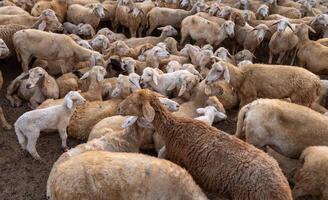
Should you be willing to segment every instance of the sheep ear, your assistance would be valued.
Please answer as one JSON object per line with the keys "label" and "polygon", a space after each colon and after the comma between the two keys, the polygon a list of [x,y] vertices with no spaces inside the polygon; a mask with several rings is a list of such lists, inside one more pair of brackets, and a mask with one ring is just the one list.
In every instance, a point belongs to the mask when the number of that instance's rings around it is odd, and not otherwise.
{"label": "sheep ear", "polygon": [[106,49],[108,48],[108,45],[105,39],[103,42],[103,48]]}
{"label": "sheep ear", "polygon": [[216,112],[215,117],[220,118],[218,119],[223,119],[227,118],[226,114],[222,112]]}
{"label": "sheep ear", "polygon": [[310,26],[308,26],[308,28],[311,32],[316,33],[316,31]]}
{"label": "sheep ear", "polygon": [[204,94],[208,96],[211,95],[212,92],[210,87],[206,85],[205,88],[204,92],[206,93]]}
{"label": "sheep ear", "polygon": [[46,23],[45,20],[41,20],[43,21],[38,25],[38,30],[44,31],[46,27]]}
{"label": "sheep ear", "polygon": [[143,105],[142,109],[143,113],[143,115],[148,122],[152,122],[154,119],[155,115],[155,111],[152,106],[151,106],[149,101],[146,101]]}
{"label": "sheep ear", "polygon": [[73,102],[70,98],[66,98],[65,101],[65,103],[68,109],[71,110],[73,107]]}
{"label": "sheep ear", "polygon": [[173,82],[168,86],[167,91],[170,91],[176,88],[176,84],[177,83]]}
{"label": "sheep ear", "polygon": [[98,71],[96,78],[97,76],[97,81],[99,82],[104,80],[104,76],[100,73]]}
{"label": "sheep ear", "polygon": [[186,89],[186,83],[184,82],[181,87],[178,95],[179,97],[183,95],[185,93]]}
{"label": "sheep ear", "polygon": [[154,81],[155,85],[158,85],[158,78],[156,74],[157,73],[153,73],[152,79],[153,77],[153,83]]}
{"label": "sheep ear", "polygon": [[90,63],[91,67],[95,66],[96,64],[96,58],[93,54],[90,59]]}
{"label": "sheep ear", "polygon": [[230,76],[229,71],[227,67],[225,67],[224,74],[224,78],[227,83],[231,82],[230,81]]}
{"label": "sheep ear", "polygon": [[199,108],[197,109],[196,110],[197,114],[202,115],[205,113],[205,109],[203,108]]}
{"label": "sheep ear", "polygon": [[85,78],[89,77],[90,73],[89,71],[85,73],[80,79],[80,80],[87,79]]}
{"label": "sheep ear", "polygon": [[138,117],[136,116],[130,116],[125,120],[123,121],[125,122],[123,122],[121,127],[123,128],[127,128],[131,126],[137,121]]}
{"label": "sheep ear", "polygon": [[142,118],[139,118],[137,122],[140,127],[147,128],[153,128],[152,124],[147,121],[144,117],[140,117]]}

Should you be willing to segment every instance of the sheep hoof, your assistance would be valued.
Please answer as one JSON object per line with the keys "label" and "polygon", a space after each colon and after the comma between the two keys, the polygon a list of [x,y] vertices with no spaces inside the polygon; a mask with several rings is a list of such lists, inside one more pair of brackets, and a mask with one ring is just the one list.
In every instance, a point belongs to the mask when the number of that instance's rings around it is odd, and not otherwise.
{"label": "sheep hoof", "polygon": [[67,147],[62,147],[63,151],[66,152],[70,149],[70,148],[66,146]]}

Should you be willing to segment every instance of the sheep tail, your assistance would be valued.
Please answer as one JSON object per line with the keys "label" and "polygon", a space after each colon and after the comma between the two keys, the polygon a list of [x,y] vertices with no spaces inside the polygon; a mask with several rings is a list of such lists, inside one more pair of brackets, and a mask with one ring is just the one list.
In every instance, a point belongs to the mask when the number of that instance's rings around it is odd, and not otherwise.
{"label": "sheep tail", "polygon": [[246,104],[248,105],[243,106],[240,110],[238,114],[238,118],[236,131],[235,136],[240,139],[241,139],[245,137],[245,135],[243,135],[243,133],[244,121],[246,113],[249,109],[250,108],[250,104]]}

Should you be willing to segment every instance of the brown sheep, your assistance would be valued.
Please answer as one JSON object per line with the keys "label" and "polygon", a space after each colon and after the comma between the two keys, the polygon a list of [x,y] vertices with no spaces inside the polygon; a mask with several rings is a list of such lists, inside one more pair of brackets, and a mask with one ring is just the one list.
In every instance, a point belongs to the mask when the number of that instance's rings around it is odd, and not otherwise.
{"label": "brown sheep", "polygon": [[320,98],[323,88],[319,77],[304,69],[299,67],[279,65],[254,64],[246,65],[241,68],[238,68],[227,62],[220,61],[220,62],[213,64],[211,69],[206,78],[206,83],[212,83],[222,77],[235,89],[237,90],[240,98],[240,108],[258,98],[276,98],[281,99],[286,98],[290,98],[292,102],[302,105],[310,107],[323,113],[328,112],[325,108],[320,106],[317,102],[320,102]]}
{"label": "brown sheep", "polygon": [[154,129],[164,138],[168,158],[172,161],[187,169],[197,183],[206,191],[211,192],[215,192],[229,196],[233,200],[241,199],[246,200],[264,200],[262,199],[288,200],[292,199],[291,192],[287,181],[275,160],[260,150],[224,132],[209,126],[202,122],[192,119],[174,117],[160,102],[156,94],[148,90],[140,90],[133,93],[122,102],[119,106],[119,110],[120,114],[144,117],[147,121],[152,122]]}

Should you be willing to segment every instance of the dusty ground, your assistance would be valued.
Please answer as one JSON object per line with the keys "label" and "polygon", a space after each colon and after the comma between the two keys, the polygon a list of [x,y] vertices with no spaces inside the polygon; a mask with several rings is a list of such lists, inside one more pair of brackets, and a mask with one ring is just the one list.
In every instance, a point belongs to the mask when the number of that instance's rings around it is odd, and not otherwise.
{"label": "dusty ground", "polygon": [[[46,185],[47,178],[53,164],[62,153],[59,135],[54,133],[52,134],[43,134],[39,139],[37,145],[37,149],[41,157],[45,160],[45,164],[39,162],[32,159],[32,157],[21,150],[16,138],[15,132],[13,130],[9,131],[5,131],[0,128],[0,200],[38,200],[45,199]],[[0,105],[2,105],[6,117],[10,124],[13,124],[20,115],[29,110],[29,109],[26,105],[19,108],[12,108],[5,97],[5,92],[9,82],[21,73],[20,65],[14,58],[0,63],[0,69],[2,72],[4,77],[5,83],[1,91],[0,101]],[[228,112],[229,119],[217,126],[222,130],[233,133],[235,129],[234,119],[237,111]],[[69,147],[73,147],[80,143],[80,141],[70,138],[69,138],[68,143]]]}

